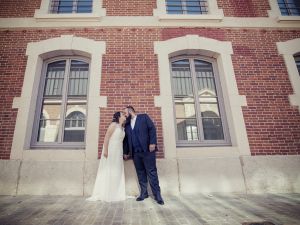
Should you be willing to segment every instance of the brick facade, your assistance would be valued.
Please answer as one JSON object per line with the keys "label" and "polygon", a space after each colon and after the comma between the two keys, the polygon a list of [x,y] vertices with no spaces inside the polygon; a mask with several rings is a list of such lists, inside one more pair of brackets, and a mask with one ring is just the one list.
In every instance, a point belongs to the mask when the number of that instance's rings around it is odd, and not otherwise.
{"label": "brick facade", "polygon": [[24,17],[33,17],[34,15],[35,10],[40,8],[41,0],[11,0],[7,1],[1,0],[0,3],[0,18],[5,18]]}
{"label": "brick facade", "polygon": [[269,5],[268,0],[250,0],[252,1],[246,0],[218,0],[218,4],[219,8],[223,9],[224,13],[225,16],[232,17],[268,17],[267,10],[271,10]]}
{"label": "brick facade", "polygon": [[[267,10],[270,10],[268,0],[254,0],[250,1],[246,0],[217,0],[219,8],[223,9],[225,16],[236,17],[268,17]],[[153,11],[156,7],[156,0],[128,0],[124,1],[118,0],[111,1],[107,0],[103,0],[103,8],[105,8],[108,16],[153,16]],[[40,8],[41,0],[12,0],[8,1],[0,1],[0,18],[27,17],[33,17],[35,10]]]}
{"label": "brick facade", "polygon": [[[154,97],[160,94],[160,88],[158,72],[157,57],[154,53],[154,42],[192,34],[223,41],[228,41],[232,43],[234,53],[232,58],[239,94],[246,96],[248,106],[243,108],[243,112],[252,156],[253,155],[293,155],[300,154],[300,115],[298,109],[290,105],[288,97],[293,92],[283,57],[278,55],[276,43],[293,39],[300,38],[300,29],[291,29],[287,30],[274,28],[262,29],[204,28],[164,28],[97,27],[93,28],[77,28],[59,29],[51,28],[35,29],[29,28],[0,30],[0,47],[1,51],[0,64],[0,92],[1,96],[0,105],[0,159],[9,159],[16,118],[17,110],[12,109],[13,98],[20,96],[22,88],[27,59],[25,52],[28,43],[48,39],[62,35],[70,34],[80,37],[106,42],[106,53],[103,57],[102,66],[102,76],[100,90],[100,96],[107,96],[107,108],[100,108],[100,129],[99,152],[103,143],[104,133],[110,121],[113,112],[129,104],[133,105],[138,112],[147,112],[155,122],[158,132],[159,157],[163,158],[163,144],[161,110],[154,105]],[[105,0],[103,6],[107,12],[107,16],[151,16],[156,5],[156,1],[133,0],[127,1],[111,1]],[[269,9],[268,1],[246,1],[218,0],[219,8],[223,9],[225,16],[238,17],[266,17]],[[4,6],[1,2],[0,17],[31,17],[39,6],[39,1],[32,1],[28,4],[25,0],[17,4],[10,1]],[[23,4],[29,6],[23,9]]]}
{"label": "brick facade", "polygon": [[107,13],[107,16],[152,16],[153,14],[153,9],[156,8],[156,0],[146,0],[148,1],[142,0],[128,0],[124,1],[120,0],[108,1],[110,0],[104,0],[103,3],[103,8],[105,8]]}

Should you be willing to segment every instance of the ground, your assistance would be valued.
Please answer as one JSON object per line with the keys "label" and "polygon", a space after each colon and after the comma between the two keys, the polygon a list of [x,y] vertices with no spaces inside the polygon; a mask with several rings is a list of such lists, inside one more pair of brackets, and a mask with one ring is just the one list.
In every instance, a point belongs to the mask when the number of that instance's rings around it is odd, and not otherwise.
{"label": "ground", "polygon": [[123,202],[110,203],[94,202],[85,201],[85,197],[67,196],[0,196],[0,225],[96,225],[100,224],[109,225],[111,224],[116,225],[126,224],[131,225],[154,225],[158,224],[175,225],[195,224],[216,225],[235,225],[248,224],[251,222],[271,222],[264,224],[287,225],[300,225],[300,194],[265,194],[261,195],[245,194],[201,194],[195,195],[164,196],[165,205],[160,207],[151,197],[141,202],[137,202],[132,197]]}

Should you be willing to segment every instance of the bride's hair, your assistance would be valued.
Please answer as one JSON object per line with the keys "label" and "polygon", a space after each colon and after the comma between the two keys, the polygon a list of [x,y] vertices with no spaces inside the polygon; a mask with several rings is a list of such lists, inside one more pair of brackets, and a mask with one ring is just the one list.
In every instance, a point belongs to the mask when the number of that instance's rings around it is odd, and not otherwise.
{"label": "bride's hair", "polygon": [[121,116],[121,112],[115,112],[113,116],[112,122],[114,122],[119,123],[119,119]]}

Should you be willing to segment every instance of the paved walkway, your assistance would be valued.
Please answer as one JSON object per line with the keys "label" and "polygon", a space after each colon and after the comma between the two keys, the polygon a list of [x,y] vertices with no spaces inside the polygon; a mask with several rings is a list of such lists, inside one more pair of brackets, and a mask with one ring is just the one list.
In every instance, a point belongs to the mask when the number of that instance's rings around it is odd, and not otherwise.
{"label": "paved walkway", "polygon": [[225,225],[236,225],[247,224],[250,222],[261,222],[265,221],[272,222],[264,224],[287,225],[300,225],[300,194],[237,195],[217,195],[165,196],[165,206],[158,205],[153,199],[149,198],[142,202],[136,202],[135,199],[128,199],[124,202],[113,203],[91,202],[85,201],[85,197],[63,196],[0,196],[0,225],[96,225],[100,224],[109,225],[111,224],[116,225],[126,224],[139,225],[157,225],[161,224],[172,225],[198,224]]}

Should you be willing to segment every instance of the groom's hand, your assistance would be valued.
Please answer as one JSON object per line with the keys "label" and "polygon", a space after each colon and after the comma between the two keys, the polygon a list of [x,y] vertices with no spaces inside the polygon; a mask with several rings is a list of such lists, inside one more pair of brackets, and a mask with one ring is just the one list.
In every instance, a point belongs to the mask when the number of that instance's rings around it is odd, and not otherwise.
{"label": "groom's hand", "polygon": [[153,152],[155,150],[155,146],[157,145],[154,144],[150,144],[149,147],[150,152]]}
{"label": "groom's hand", "polygon": [[125,161],[129,159],[129,155],[124,154],[123,157],[123,158]]}

